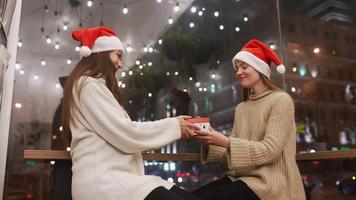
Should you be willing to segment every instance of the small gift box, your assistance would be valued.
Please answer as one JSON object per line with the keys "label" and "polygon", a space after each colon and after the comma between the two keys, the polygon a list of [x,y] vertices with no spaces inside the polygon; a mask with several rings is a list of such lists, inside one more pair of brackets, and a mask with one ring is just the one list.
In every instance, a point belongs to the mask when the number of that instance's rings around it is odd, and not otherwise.
{"label": "small gift box", "polygon": [[210,118],[206,117],[200,117],[196,118],[192,118],[187,120],[188,122],[193,123],[198,126],[203,130],[207,130],[206,131],[210,129]]}

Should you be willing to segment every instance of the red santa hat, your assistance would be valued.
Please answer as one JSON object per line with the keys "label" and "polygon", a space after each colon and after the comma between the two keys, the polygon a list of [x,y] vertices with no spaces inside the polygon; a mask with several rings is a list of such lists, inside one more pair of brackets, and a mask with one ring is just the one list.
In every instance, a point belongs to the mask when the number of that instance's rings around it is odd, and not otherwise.
{"label": "red santa hat", "polygon": [[80,42],[81,43],[81,47],[79,51],[79,55],[86,57],[94,53],[107,51],[120,50],[124,51],[124,49],[123,45],[120,40],[112,30],[108,28],[101,26],[96,27],[84,29],[80,29],[72,31],[72,35],[73,39]]}
{"label": "red santa hat", "polygon": [[241,50],[241,51],[236,54],[233,59],[233,65],[235,65],[236,60],[239,60],[244,62],[251,66],[256,70],[264,75],[269,79],[270,79],[271,70],[270,67],[272,62],[276,64],[276,68],[277,70],[280,74],[284,74],[286,70],[284,65],[281,62],[281,61],[275,52],[268,47],[262,42],[256,39],[252,39],[246,44],[244,46]]}

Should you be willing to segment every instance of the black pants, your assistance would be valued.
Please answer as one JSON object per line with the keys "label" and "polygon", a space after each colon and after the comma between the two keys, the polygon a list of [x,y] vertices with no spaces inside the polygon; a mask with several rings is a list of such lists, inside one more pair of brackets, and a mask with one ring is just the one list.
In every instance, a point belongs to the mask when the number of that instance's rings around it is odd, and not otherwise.
{"label": "black pants", "polygon": [[159,187],[153,190],[145,199],[146,200],[198,200],[200,199],[190,193],[176,186],[174,186],[169,190],[168,190],[163,187]]}
{"label": "black pants", "polygon": [[199,197],[200,199],[205,200],[260,200],[256,194],[249,188],[247,184],[242,181],[236,181],[232,182],[228,177],[224,177],[224,178],[218,180],[210,183],[196,190],[191,194],[193,194]]}

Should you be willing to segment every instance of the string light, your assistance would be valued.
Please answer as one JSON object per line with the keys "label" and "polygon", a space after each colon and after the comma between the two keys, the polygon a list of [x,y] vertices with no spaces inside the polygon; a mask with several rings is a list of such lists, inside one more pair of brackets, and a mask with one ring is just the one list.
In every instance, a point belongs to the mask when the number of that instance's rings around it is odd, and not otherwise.
{"label": "string light", "polygon": [[20,103],[15,103],[15,107],[17,108],[21,108],[22,106],[22,104]]}
{"label": "string light", "polygon": [[66,149],[69,153],[71,151],[71,147],[67,147]]}
{"label": "string light", "polygon": [[121,75],[121,77],[125,77],[126,76],[126,72],[122,72]]}
{"label": "string light", "polygon": [[71,59],[67,59],[66,63],[69,65],[72,63]]}
{"label": "string light", "polygon": [[318,48],[314,48],[313,52],[316,54],[318,54],[320,51],[320,49]]}
{"label": "string light", "polygon": [[152,62],[150,62],[149,61],[148,66],[152,66]]}
{"label": "string light", "polygon": [[79,46],[76,46],[75,49],[76,52],[79,52],[80,48]]}
{"label": "string light", "polygon": [[53,161],[50,161],[50,164],[53,165],[55,164],[55,161],[51,160]]}
{"label": "string light", "polygon": [[177,70],[175,73],[175,76],[178,76],[179,74],[179,72]]}
{"label": "string light", "polygon": [[219,27],[220,30],[223,30],[224,28],[223,24],[222,26],[221,24]]}
{"label": "string light", "polygon": [[143,69],[143,65],[139,65],[139,69]]}
{"label": "string light", "polygon": [[21,70],[19,71],[20,75],[24,75],[25,71],[24,73],[24,70]]}
{"label": "string light", "polygon": [[153,47],[151,45],[148,49],[148,52],[152,53],[153,51]]}
{"label": "string light", "polygon": [[238,32],[240,31],[240,28],[239,27],[235,27],[235,31]]}
{"label": "string light", "polygon": [[129,73],[130,77],[133,73],[133,71],[130,70]]}
{"label": "string light", "polygon": [[90,7],[94,6],[93,5],[93,1],[92,0],[88,0],[87,2],[87,6]]}
{"label": "string light", "polygon": [[55,86],[58,90],[60,88],[60,84],[58,83],[57,82]]}
{"label": "string light", "polygon": [[131,52],[133,50],[131,46],[128,44],[127,43],[126,50],[127,52]]}
{"label": "string light", "polygon": [[135,65],[140,65],[140,61],[138,60],[137,59],[135,63],[137,64]]}
{"label": "string light", "polygon": [[294,94],[296,92],[296,88],[295,87],[291,87],[291,90]]}
{"label": "string light", "polygon": [[57,42],[54,47],[56,47],[54,48],[58,50],[60,47],[59,43]]}
{"label": "string light", "polygon": [[200,16],[204,15],[203,14],[203,11],[199,11],[198,14]]}
{"label": "string light", "polygon": [[274,43],[270,43],[269,47],[273,50],[277,49],[276,48],[276,45]]}
{"label": "string light", "polygon": [[46,40],[47,44],[50,44],[51,43],[51,39],[47,36]]}
{"label": "string light", "polygon": [[192,6],[190,10],[193,14],[194,13],[196,12],[196,7],[194,6]]}
{"label": "string light", "polygon": [[193,77],[189,77],[189,81],[193,81]]}
{"label": "string light", "polygon": [[169,24],[173,24],[173,18],[171,17],[169,17],[168,22]]}
{"label": "string light", "polygon": [[163,1],[161,0],[157,0],[157,3],[161,3]]}
{"label": "string light", "polygon": [[214,17],[219,17],[219,12],[217,11],[214,12]]}
{"label": "string light", "polygon": [[39,78],[39,76],[38,75],[34,75],[33,79],[34,78],[36,80],[40,79]]}
{"label": "string light", "polygon": [[194,23],[192,22],[189,24],[190,28],[193,28],[194,27]]}
{"label": "string light", "polygon": [[148,97],[152,97],[152,93],[148,93]]}
{"label": "string light", "polygon": [[179,2],[177,2],[174,8],[174,11],[177,12],[180,10],[179,6]]}
{"label": "string light", "polygon": [[166,72],[166,75],[169,76],[170,76],[170,72]]}
{"label": "string light", "polygon": [[18,47],[22,47],[23,45],[23,44],[21,40],[19,40],[17,45]]}
{"label": "string light", "polygon": [[147,46],[146,45],[143,49],[144,52],[147,52],[148,50]]}
{"label": "string light", "polygon": [[44,66],[46,65],[46,62],[43,60],[41,60],[41,65]]}
{"label": "string light", "polygon": [[128,10],[127,5],[124,5],[124,7],[122,11],[124,15],[125,13],[125,16],[128,12]]}
{"label": "string light", "polygon": [[244,22],[247,22],[248,21],[248,17],[246,16],[243,18]]}
{"label": "string light", "polygon": [[63,27],[63,30],[68,30],[68,26],[67,25],[63,25],[62,29]]}
{"label": "string light", "polygon": [[163,42],[163,40],[161,39],[160,40],[159,38],[158,43],[160,46]]}

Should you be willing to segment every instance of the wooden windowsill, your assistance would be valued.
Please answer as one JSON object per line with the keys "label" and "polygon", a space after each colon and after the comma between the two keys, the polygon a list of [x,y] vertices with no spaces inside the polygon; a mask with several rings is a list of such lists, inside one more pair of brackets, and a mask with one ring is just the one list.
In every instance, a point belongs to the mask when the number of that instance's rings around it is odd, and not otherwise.
{"label": "wooden windowsill", "polygon": [[[312,153],[300,153],[296,155],[296,160],[299,161],[327,160],[339,160],[356,159],[356,149],[350,149],[352,150],[328,151],[323,151]],[[24,159],[33,160],[70,160],[70,155],[68,151],[48,150],[24,150]],[[196,153],[184,153],[172,154],[150,153],[143,153],[143,158],[146,160],[172,161],[198,162],[200,162],[200,155]]]}

